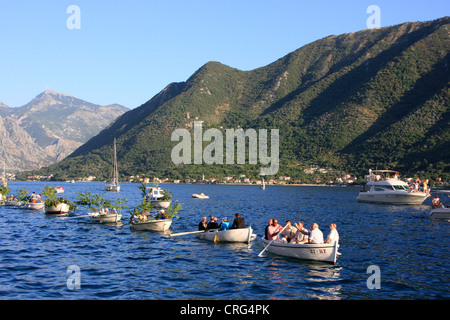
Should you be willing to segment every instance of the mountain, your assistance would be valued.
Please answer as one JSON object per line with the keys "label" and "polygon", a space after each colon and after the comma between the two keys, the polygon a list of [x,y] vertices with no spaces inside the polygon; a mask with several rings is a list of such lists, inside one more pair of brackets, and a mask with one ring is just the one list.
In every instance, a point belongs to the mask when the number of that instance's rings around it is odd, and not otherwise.
{"label": "mountain", "polygon": [[208,62],[184,82],[170,84],[145,104],[124,114],[108,127],[81,146],[63,161],[40,171],[53,174],[60,178],[90,174],[107,178],[110,165],[113,138],[117,139],[119,167],[123,175],[164,175],[176,178],[198,177],[202,174],[222,176],[242,173],[257,177],[261,165],[175,165],[171,160],[171,151],[178,142],[171,142],[171,133],[178,128],[186,128],[193,132],[193,120],[203,120],[203,132],[209,128],[217,128],[223,132],[228,128],[280,129],[280,168],[277,174],[300,178],[304,168],[315,165],[362,175],[370,168],[392,168],[408,174],[422,173],[432,177],[443,176],[449,178],[450,141],[449,108],[450,43],[448,36],[450,17],[445,17],[434,21],[406,23],[394,26],[326,37],[305,46],[264,67],[249,71],[243,71],[215,62]]}
{"label": "mountain", "polygon": [[27,104],[21,107],[11,108],[0,102],[0,130],[1,134],[0,147],[5,154],[7,168],[11,170],[30,170],[54,163],[63,159],[81,145],[97,134],[128,109],[116,104],[105,106],[96,105],[79,99],[74,96],[47,90],[37,96]]}

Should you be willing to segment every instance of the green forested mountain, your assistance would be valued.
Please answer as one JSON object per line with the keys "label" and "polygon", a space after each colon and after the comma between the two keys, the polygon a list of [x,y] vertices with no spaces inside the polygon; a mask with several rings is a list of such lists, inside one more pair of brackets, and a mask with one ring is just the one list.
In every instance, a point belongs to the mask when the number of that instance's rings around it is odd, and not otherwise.
{"label": "green forested mountain", "polygon": [[171,160],[171,150],[178,142],[171,142],[171,133],[178,128],[192,129],[194,119],[203,120],[203,133],[207,128],[280,129],[280,168],[277,175],[301,176],[304,168],[313,164],[360,175],[375,167],[395,169],[406,174],[422,173],[432,178],[437,177],[449,178],[450,138],[449,68],[450,64],[449,16],[435,21],[409,23],[388,27],[326,37],[305,46],[264,67],[249,71],[241,71],[217,62],[208,62],[198,70],[185,82],[170,84],[145,104],[124,114],[111,125],[80,147],[65,160],[38,171],[42,174],[52,173],[59,179],[92,174],[104,179],[109,175],[113,138],[117,139],[118,160],[121,174],[130,175],[134,174],[168,176],[174,178],[235,175],[241,173],[257,177],[261,165],[174,165]]}

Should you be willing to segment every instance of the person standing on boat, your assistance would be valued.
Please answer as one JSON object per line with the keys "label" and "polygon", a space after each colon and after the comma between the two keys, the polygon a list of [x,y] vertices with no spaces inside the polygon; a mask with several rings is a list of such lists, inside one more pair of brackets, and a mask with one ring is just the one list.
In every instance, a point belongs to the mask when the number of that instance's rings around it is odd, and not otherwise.
{"label": "person standing on boat", "polygon": [[308,242],[314,244],[319,244],[323,243],[323,234],[319,227],[317,223],[313,223],[310,228],[310,231],[309,238]]}
{"label": "person standing on boat", "polygon": [[279,233],[283,228],[282,226],[278,224],[278,220],[274,218],[272,223],[268,228],[268,239],[266,240],[274,240]]}
{"label": "person standing on boat", "polygon": [[236,212],[235,217],[235,218],[231,227],[231,228],[235,229],[242,228],[246,228],[245,223],[245,221],[238,212],[237,214]]}
{"label": "person standing on boat", "polygon": [[326,243],[338,243],[339,241],[339,235],[337,231],[337,226],[335,223],[331,223],[330,226],[330,232],[325,242]]}
{"label": "person standing on boat", "polygon": [[303,226],[303,222],[299,222],[295,224],[297,231],[295,237],[295,243],[301,243],[299,244],[307,243],[308,241],[308,237],[309,231]]}
{"label": "person standing on boat", "polygon": [[222,219],[222,223],[220,224],[220,228],[218,228],[222,231],[229,230],[231,227],[231,223],[229,222],[228,221],[227,217],[223,217]]}
{"label": "person standing on boat", "polygon": [[207,216],[203,217],[201,222],[200,222],[198,226],[198,230],[201,231],[206,230],[208,225],[207,221],[207,217],[205,217]]}

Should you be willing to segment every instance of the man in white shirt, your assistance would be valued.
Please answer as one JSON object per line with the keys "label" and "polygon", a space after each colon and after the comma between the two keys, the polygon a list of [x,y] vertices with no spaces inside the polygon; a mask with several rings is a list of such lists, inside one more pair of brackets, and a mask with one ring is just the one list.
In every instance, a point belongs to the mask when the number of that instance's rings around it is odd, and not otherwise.
{"label": "man in white shirt", "polygon": [[297,231],[295,237],[295,243],[307,243],[308,239],[308,235],[309,233],[307,229],[303,227],[303,223],[301,222],[299,222],[295,224]]}
{"label": "man in white shirt", "polygon": [[325,243],[332,243],[339,242],[339,235],[336,228],[337,228],[336,224],[335,223],[331,223],[330,226],[330,232]]}
{"label": "man in white shirt", "polygon": [[309,238],[308,242],[314,244],[319,244],[323,243],[323,234],[319,227],[317,223],[313,223],[310,228],[311,232],[310,230]]}

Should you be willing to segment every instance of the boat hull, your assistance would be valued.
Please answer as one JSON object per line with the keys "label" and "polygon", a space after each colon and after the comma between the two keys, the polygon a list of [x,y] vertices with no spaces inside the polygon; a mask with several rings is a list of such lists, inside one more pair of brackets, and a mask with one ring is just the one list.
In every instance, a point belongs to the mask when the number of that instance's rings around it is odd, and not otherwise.
{"label": "boat hull", "polygon": [[69,205],[64,203],[63,203],[58,204],[58,205],[45,208],[45,213],[50,214],[65,214],[69,212]]}
{"label": "boat hull", "polygon": [[205,199],[209,199],[209,196],[198,194],[192,194],[193,199],[194,198]]}
{"label": "boat hull", "polygon": [[151,200],[151,205],[155,208],[162,208],[164,209],[169,207],[171,203],[171,201],[159,200]]}
{"label": "boat hull", "polygon": [[203,233],[197,234],[196,237],[202,240],[205,240],[217,242],[241,242],[248,243],[256,237],[253,233],[252,227],[247,228],[231,229],[223,231],[218,229],[214,229],[208,230]]}
{"label": "boat hull", "polygon": [[[338,243],[330,244],[325,243],[321,244],[294,244],[288,243],[281,241],[275,240],[267,247],[266,251],[277,255],[305,260],[318,261],[331,263],[335,264],[337,260],[338,250]],[[262,238],[263,245],[267,246],[271,241]]]}
{"label": "boat hull", "polygon": [[437,219],[450,219],[450,208],[434,208],[436,209],[432,209],[430,213],[430,218]]}
{"label": "boat hull", "polygon": [[6,206],[21,206],[22,204],[22,202],[20,201],[14,201],[6,200],[5,203]]}
{"label": "boat hull", "polygon": [[121,220],[122,216],[121,214],[114,214],[116,213],[110,214],[103,214],[101,216],[98,212],[93,212],[95,213],[89,213],[89,217],[91,221],[99,222],[104,223],[115,223]]}
{"label": "boat hull", "polygon": [[132,228],[139,231],[150,231],[163,232],[167,231],[170,227],[172,223],[172,219],[164,219],[160,220],[153,220],[141,223],[132,223],[130,224],[131,228]]}
{"label": "boat hull", "polygon": [[26,203],[24,206],[25,208],[35,210],[40,210],[44,209],[45,206],[43,202],[38,202],[40,203]]}
{"label": "boat hull", "polygon": [[419,192],[415,193],[405,192],[401,191],[397,192],[372,192],[368,191],[366,192],[360,192],[357,198],[358,202],[374,203],[387,204],[410,205],[419,205],[423,203],[428,196],[426,193]]}
{"label": "boat hull", "polygon": [[112,186],[106,185],[105,188],[106,191],[116,192],[120,192],[120,185],[116,185],[114,187],[114,185]]}

